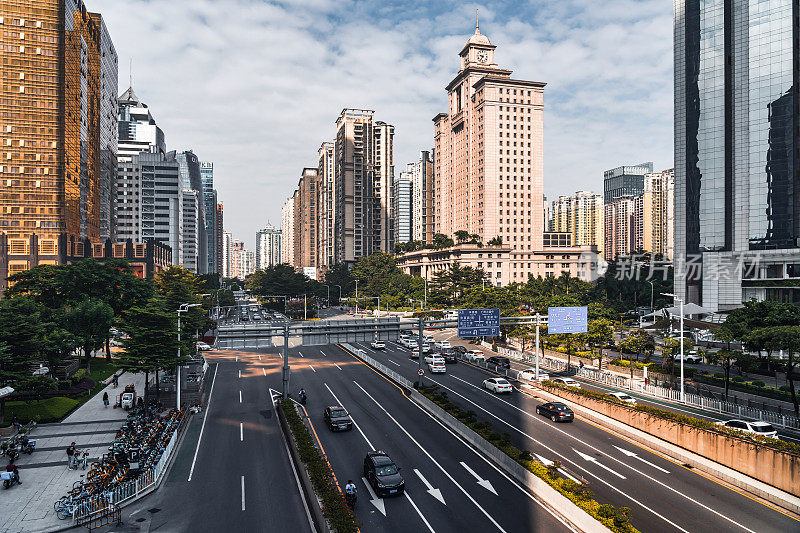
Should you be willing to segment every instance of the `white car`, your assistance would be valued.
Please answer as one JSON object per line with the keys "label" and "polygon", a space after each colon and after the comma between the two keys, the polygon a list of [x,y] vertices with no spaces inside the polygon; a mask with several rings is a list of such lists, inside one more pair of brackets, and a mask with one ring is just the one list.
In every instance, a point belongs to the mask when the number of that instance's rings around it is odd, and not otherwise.
{"label": "white car", "polygon": [[637,400],[626,393],[622,392],[615,392],[608,394],[614,397],[621,401],[631,405],[635,405]]}
{"label": "white car", "polygon": [[419,349],[413,349],[410,354],[410,358],[413,359],[419,359],[420,355]]}
{"label": "white car", "polygon": [[425,343],[423,343],[422,348],[423,353],[427,353],[430,351],[430,347],[429,344]]}
{"label": "white car", "polygon": [[752,434],[778,439],[778,434],[774,427],[769,423],[761,421],[746,421],[736,419],[738,420],[733,420],[716,422],[717,425],[733,429]]}
{"label": "white car", "polygon": [[483,353],[479,350],[469,350],[465,355],[466,359],[470,362],[481,362],[485,361],[485,357]]}
{"label": "white car", "polygon": [[[702,359],[695,349],[684,354],[684,363],[698,364],[702,362]],[[680,362],[681,358],[680,353],[679,353],[674,356],[674,362]]]}
{"label": "white car", "polygon": [[580,383],[571,378],[567,377],[558,377],[551,380],[557,383],[560,383],[568,387],[581,388]]}
{"label": "white car", "polygon": [[425,343],[433,343],[434,341],[434,340],[433,336],[425,334],[423,338]]}
{"label": "white car", "polygon": [[439,359],[443,361],[444,361],[440,353],[436,352],[437,353],[431,353],[425,354],[424,358],[424,362],[427,364],[431,364],[435,360]]}
{"label": "white car", "polygon": [[429,371],[432,373],[446,373],[446,368],[445,364],[444,359],[440,357],[435,357],[430,362],[426,361],[428,364]]}
{"label": "white car", "polygon": [[416,349],[418,348],[418,344],[417,342],[413,340],[409,340],[406,344],[406,347],[410,349]]}
{"label": "white car", "polygon": [[204,342],[196,342],[196,347],[198,351],[205,351],[212,350],[211,346]]}
{"label": "white car", "polygon": [[502,378],[491,378],[483,381],[483,387],[497,394],[499,393],[508,392],[508,393],[512,392],[512,387],[510,383],[506,380]]}
{"label": "white car", "polygon": [[[517,376],[518,380],[525,381],[536,381],[536,374],[535,370],[533,371],[526,370],[524,371],[520,371]],[[550,380],[549,374],[543,371],[540,371],[538,381]]]}
{"label": "white car", "polygon": [[384,350],[386,346],[384,345],[386,344],[381,341],[377,340],[370,342],[371,347],[375,350]]}
{"label": "white car", "polygon": [[439,341],[435,343],[435,347],[441,349],[451,348],[451,345],[449,341],[443,340],[444,341]]}

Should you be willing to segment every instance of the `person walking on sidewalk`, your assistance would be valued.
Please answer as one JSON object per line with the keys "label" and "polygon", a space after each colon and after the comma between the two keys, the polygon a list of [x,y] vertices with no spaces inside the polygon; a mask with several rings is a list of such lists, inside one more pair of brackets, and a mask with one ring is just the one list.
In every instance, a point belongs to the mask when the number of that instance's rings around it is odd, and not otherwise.
{"label": "person walking on sidewalk", "polygon": [[77,468],[76,462],[77,458],[77,454],[76,445],[74,440],[66,450],[66,453],[68,457],[68,468]]}
{"label": "person walking on sidewalk", "polygon": [[117,388],[118,384],[118,375],[115,373],[112,378],[112,380],[113,388]]}
{"label": "person walking on sidewalk", "polygon": [[104,392],[102,400],[105,408],[107,408],[109,405],[109,397],[107,392]]}

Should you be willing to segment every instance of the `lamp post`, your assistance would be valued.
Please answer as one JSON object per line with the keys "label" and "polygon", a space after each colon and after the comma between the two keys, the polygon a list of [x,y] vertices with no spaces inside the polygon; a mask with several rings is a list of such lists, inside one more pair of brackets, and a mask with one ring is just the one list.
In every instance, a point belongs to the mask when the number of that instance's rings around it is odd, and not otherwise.
{"label": "lamp post", "polygon": [[653,313],[654,309],[654,305],[653,307],[654,301],[653,297],[654,293],[654,285],[652,281],[648,280],[646,280],[651,286],[651,290],[650,309],[650,313]]}
{"label": "lamp post", "polygon": [[671,297],[679,302],[680,308],[679,307],[680,317],[680,401],[685,402],[684,375],[684,299],[671,293],[661,293],[661,295]]}
{"label": "lamp post", "polygon": [[427,277],[423,278],[424,282],[424,298],[423,311],[427,306]]}
{"label": "lamp post", "polygon": [[357,293],[358,285],[358,281],[356,278],[355,283],[355,312],[354,317],[357,318],[358,310],[358,291]]}
{"label": "lamp post", "polygon": [[[181,351],[181,313],[188,312],[189,308],[200,306],[202,304],[192,303],[185,303],[180,305],[177,311],[178,323],[177,337],[178,341],[178,361],[176,367],[176,407],[179,411],[181,406],[180,391],[180,367],[181,365],[180,360],[182,356]],[[148,387],[146,383],[144,387]]]}

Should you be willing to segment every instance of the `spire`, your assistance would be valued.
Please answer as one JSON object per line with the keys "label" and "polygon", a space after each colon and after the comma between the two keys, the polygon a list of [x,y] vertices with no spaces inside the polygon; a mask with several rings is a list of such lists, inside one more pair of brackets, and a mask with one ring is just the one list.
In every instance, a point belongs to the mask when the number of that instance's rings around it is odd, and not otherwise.
{"label": "spire", "polygon": [[478,9],[477,7],[476,10],[476,23],[475,34],[480,34],[479,26]]}

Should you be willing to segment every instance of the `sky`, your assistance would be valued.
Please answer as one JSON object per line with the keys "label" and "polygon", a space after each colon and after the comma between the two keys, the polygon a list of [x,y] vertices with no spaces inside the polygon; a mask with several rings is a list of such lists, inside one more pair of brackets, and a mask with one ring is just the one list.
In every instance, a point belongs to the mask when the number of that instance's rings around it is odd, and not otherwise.
{"label": "sky", "polygon": [[256,230],[269,223],[279,227],[281,207],[296,186],[303,167],[317,166],[317,148],[335,137],[335,121],[344,107],[374,109],[376,119],[395,125],[395,173],[415,160],[420,150],[433,148],[433,117],[447,108],[446,86],[459,70],[459,52],[475,28],[475,10],[479,8],[481,32],[496,46],[495,63],[513,71],[513,78],[546,82],[544,117],[544,190],[549,200],[579,190],[602,192],[603,170],[653,160],[656,170],[673,167],[673,111],[672,2],[663,0],[552,0],[480,2],[441,1],[317,0],[87,0],[87,8],[102,14],[118,53],[120,94],[129,85],[129,69],[137,96],[149,106],[171,150],[192,149],[202,160],[214,162],[215,187],[224,206],[224,228],[252,249]]}

